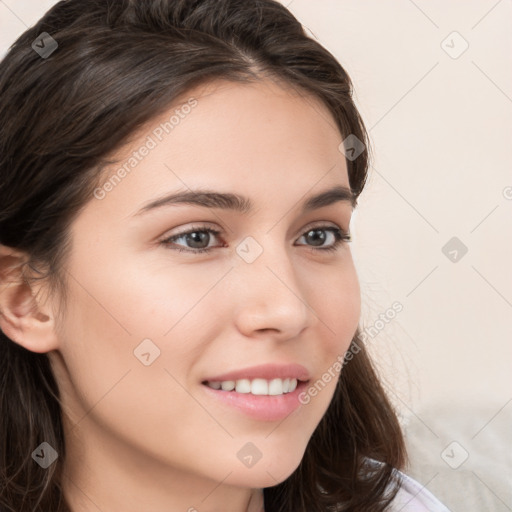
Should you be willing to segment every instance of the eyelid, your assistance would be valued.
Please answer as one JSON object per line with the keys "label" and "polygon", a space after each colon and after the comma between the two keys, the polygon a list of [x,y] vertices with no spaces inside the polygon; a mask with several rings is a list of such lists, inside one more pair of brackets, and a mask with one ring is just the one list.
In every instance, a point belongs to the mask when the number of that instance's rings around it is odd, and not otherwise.
{"label": "eyelid", "polygon": [[197,224],[193,223],[191,227],[185,229],[175,234],[169,235],[165,235],[158,240],[159,242],[163,242],[167,241],[171,239],[178,238],[194,232],[201,232],[205,231],[213,233],[217,236],[224,233],[223,229],[218,229],[211,226],[207,224]]}

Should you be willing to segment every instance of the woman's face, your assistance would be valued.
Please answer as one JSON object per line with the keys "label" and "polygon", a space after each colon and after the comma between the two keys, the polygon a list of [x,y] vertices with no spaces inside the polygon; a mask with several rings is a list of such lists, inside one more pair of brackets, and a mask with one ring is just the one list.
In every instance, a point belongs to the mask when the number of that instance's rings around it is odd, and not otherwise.
{"label": "woman's face", "polygon": [[[332,399],[338,377],[322,380],[322,375],[335,367],[347,349],[357,327],[360,311],[360,291],[349,245],[343,240],[336,246],[335,228],[348,232],[353,204],[343,196],[304,208],[309,199],[335,187],[349,187],[345,158],[339,147],[342,139],[328,110],[317,100],[268,81],[248,84],[217,82],[188,92],[176,106],[143,128],[117,156],[119,163],[111,166],[95,194],[72,224],[72,251],[65,267],[69,285],[66,315],[58,326],[58,351],[49,353],[69,417],[76,426],[68,440],[70,450],[92,474],[113,458],[142,481],[161,470],[246,487],[270,487],[286,479],[298,466],[310,438]],[[308,379],[290,394],[282,394],[280,380],[269,384],[274,395],[264,396],[265,382],[248,382],[255,394],[211,388],[203,382],[236,371],[239,379],[260,377],[269,382],[278,377]],[[239,202],[202,197],[204,205],[161,200],[158,206],[145,206],[173,194],[200,190],[245,197],[252,207],[239,210]],[[302,404],[298,396],[320,379],[319,391]],[[305,373],[301,374],[289,365],[300,365]],[[250,367],[272,365],[252,372]]]}

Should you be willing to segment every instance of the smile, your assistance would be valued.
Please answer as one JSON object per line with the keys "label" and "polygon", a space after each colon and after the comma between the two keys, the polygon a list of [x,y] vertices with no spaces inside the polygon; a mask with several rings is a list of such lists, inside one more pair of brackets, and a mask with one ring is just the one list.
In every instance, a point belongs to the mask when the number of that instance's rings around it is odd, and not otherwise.
{"label": "smile", "polygon": [[270,380],[259,378],[253,379],[246,379],[219,381],[207,381],[203,383],[214,390],[233,391],[240,393],[248,393],[254,395],[282,395],[292,392],[296,389],[298,381],[294,378],[285,378],[287,379],[275,378]]}

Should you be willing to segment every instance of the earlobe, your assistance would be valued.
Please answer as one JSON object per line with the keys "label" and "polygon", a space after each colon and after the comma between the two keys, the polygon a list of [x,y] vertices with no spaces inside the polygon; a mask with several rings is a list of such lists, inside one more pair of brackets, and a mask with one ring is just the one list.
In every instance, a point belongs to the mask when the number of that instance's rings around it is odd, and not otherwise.
{"label": "earlobe", "polygon": [[39,353],[44,353],[57,349],[57,340],[54,327],[53,314],[37,297],[37,290],[27,280],[24,271],[28,259],[26,254],[0,244],[0,328],[6,336],[28,350]]}

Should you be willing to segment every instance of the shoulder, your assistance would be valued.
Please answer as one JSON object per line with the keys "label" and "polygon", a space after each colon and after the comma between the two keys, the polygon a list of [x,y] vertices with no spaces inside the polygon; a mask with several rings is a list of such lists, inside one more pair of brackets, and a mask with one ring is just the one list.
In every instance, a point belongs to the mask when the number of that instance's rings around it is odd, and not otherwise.
{"label": "shoulder", "polygon": [[421,484],[407,475],[399,471],[396,471],[396,476],[401,483],[401,487],[391,505],[388,512],[450,512],[450,510],[444,505],[429,491]]}

